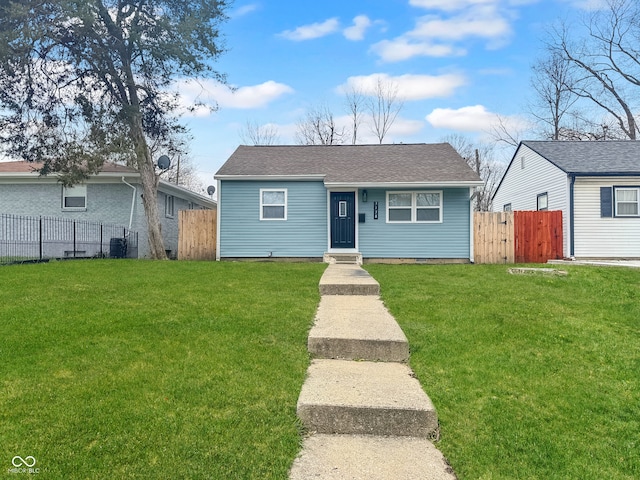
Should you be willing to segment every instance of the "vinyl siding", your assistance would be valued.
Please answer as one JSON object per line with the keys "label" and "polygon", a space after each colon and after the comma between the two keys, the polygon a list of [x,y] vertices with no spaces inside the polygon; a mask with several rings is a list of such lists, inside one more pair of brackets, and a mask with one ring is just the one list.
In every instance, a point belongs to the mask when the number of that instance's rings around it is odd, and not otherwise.
{"label": "vinyl siding", "polygon": [[630,178],[603,177],[597,178],[592,177],[583,178],[577,177],[574,187],[575,202],[574,207],[575,219],[574,223],[575,235],[575,257],[580,258],[640,258],[640,218],[622,218],[618,217],[602,218],[600,208],[600,187],[625,186],[640,186],[640,177]]}
{"label": "vinyl siding", "polygon": [[[569,182],[567,174],[525,145],[521,145],[517,151],[493,199],[493,211],[503,211],[504,205],[510,203],[513,211],[519,210],[532,211],[537,210],[537,195],[545,192],[548,194],[548,210],[563,210],[563,247],[565,256],[569,255],[570,236],[569,223]],[[524,168],[522,168],[522,157],[524,157]]]}
{"label": "vinyl siding", "polygon": [[[359,248],[364,258],[470,258],[470,212],[468,188],[452,189],[436,189],[443,192],[443,223],[424,223],[402,224],[386,222],[386,192],[395,190],[375,189],[368,189],[368,202],[362,203],[360,194],[358,213],[365,214],[365,223],[359,223]],[[378,202],[378,219],[374,220],[374,202]],[[420,189],[418,191],[428,191]]]}
{"label": "vinyl siding", "polygon": [[[219,198],[220,232],[220,258],[247,257],[322,257],[327,247],[327,192],[322,182],[268,182],[246,181],[221,181],[220,185]],[[260,221],[260,188],[275,189],[282,188],[287,189],[287,221],[274,220]]]}

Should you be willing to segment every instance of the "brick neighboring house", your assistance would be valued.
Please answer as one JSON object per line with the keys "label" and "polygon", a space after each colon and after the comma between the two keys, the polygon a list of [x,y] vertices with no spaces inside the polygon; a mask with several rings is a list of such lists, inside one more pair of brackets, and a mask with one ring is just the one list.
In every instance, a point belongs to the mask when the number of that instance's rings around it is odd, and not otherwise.
{"label": "brick neighboring house", "polygon": [[[15,162],[0,162],[0,213],[30,216],[42,216],[74,219],[120,225],[138,232],[138,258],[150,257],[148,242],[147,223],[141,196],[142,190],[140,175],[134,170],[128,167],[114,164],[105,164],[101,172],[92,176],[84,182],[66,189],[59,181],[56,175],[40,176],[35,170],[39,165],[21,161]],[[178,242],[178,211],[192,209],[217,209],[215,201],[179,186],[160,180],[158,188],[158,205],[165,247],[170,256],[176,255]]]}

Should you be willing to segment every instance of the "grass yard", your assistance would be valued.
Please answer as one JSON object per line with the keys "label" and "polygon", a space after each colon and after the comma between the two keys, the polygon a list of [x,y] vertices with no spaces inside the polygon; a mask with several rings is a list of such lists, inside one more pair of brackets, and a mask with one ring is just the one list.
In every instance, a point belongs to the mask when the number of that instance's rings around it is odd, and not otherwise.
{"label": "grass yard", "polygon": [[306,338],[319,300],[317,283],[326,265],[310,264],[112,261],[94,260],[0,267],[0,477],[10,476],[14,456],[35,457],[40,478],[69,479],[139,478],[284,479],[300,445],[300,427],[294,410],[308,364]]}
{"label": "grass yard", "polygon": [[366,269],[381,283],[383,299],[406,333],[411,345],[411,365],[438,410],[441,427],[441,441],[437,443],[461,479],[598,479],[640,479],[640,269],[569,267],[568,277],[518,276],[508,274],[506,266],[466,266],[366,265]]}

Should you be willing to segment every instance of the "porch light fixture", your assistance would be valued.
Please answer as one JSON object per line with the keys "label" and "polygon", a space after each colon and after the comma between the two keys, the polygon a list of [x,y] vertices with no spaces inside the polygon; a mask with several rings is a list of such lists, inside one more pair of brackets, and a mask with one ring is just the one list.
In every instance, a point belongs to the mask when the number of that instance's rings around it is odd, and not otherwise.
{"label": "porch light fixture", "polygon": [[367,202],[368,194],[367,190],[365,189],[363,190],[362,191],[362,202],[365,203]]}

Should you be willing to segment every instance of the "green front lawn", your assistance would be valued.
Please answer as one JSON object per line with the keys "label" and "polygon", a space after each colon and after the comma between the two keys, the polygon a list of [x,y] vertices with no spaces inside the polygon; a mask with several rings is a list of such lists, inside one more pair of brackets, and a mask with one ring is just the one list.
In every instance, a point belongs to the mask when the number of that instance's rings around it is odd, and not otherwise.
{"label": "green front lawn", "polygon": [[35,457],[40,478],[71,479],[141,478],[284,479],[300,445],[300,427],[294,410],[308,364],[306,338],[319,300],[318,283],[325,265],[313,264],[112,261],[94,260],[0,267],[0,477],[10,475],[14,455]]}
{"label": "green front lawn", "polygon": [[441,426],[441,441],[437,443],[461,479],[553,479],[640,479],[640,269],[571,267],[568,277],[516,276],[508,274],[506,266],[453,266],[367,265],[367,270],[381,283],[383,299],[409,338],[412,366],[437,409]]}
{"label": "green front lawn", "polygon": [[[9,472],[13,456],[35,457],[40,478],[141,478],[286,479],[288,468],[300,449],[301,430],[294,411],[308,363],[306,340],[318,301],[318,283],[325,265],[309,264],[113,261],[95,260],[0,267],[0,476],[18,478]],[[411,365],[438,409],[442,438],[438,444],[461,479],[640,479],[640,269],[573,267],[567,277],[511,276],[505,266],[366,265],[381,285],[383,298],[409,338],[412,352]]]}

